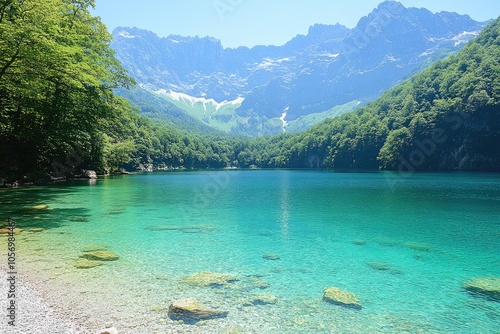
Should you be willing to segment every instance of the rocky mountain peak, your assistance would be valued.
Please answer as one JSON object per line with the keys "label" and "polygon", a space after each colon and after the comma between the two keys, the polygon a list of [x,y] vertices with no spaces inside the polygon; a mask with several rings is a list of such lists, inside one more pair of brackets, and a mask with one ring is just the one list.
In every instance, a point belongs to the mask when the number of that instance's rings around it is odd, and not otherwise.
{"label": "rocky mountain peak", "polygon": [[377,10],[380,11],[393,14],[399,14],[406,10],[406,7],[396,0],[390,0],[382,2],[377,6]]}

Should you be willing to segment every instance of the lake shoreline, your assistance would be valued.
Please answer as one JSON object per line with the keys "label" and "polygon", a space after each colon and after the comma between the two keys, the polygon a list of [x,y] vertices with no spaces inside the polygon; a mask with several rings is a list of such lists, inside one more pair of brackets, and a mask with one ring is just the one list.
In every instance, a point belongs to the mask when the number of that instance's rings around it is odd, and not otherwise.
{"label": "lake shoreline", "polygon": [[[407,171],[383,169],[349,169],[327,168],[318,168],[314,169],[308,168],[241,168],[208,168],[204,169],[198,168],[177,168],[164,170],[142,171],[138,171],[123,173],[118,172],[110,174],[96,174],[98,178],[89,178],[81,177],[69,178],[63,177],[40,181],[21,181],[17,180],[9,183],[5,180],[0,185],[0,190],[5,189],[21,189],[42,186],[48,186],[61,183],[66,183],[74,181],[84,181],[101,180],[108,177],[113,177],[125,175],[132,175],[156,173],[172,173],[195,172],[203,171],[216,172],[216,171],[225,172],[257,171],[261,170],[268,171],[304,171],[317,172],[319,171],[335,173],[390,173],[398,176],[399,179],[403,180],[414,174],[421,175],[438,173],[455,174],[484,174],[499,175],[500,171],[464,170],[425,170]],[[2,178],[0,178],[1,183]]]}
{"label": "lake shoreline", "polygon": [[[5,316],[0,324],[0,331],[6,333],[59,333],[63,334],[72,333],[94,333],[89,327],[80,320],[77,320],[77,315],[73,314],[68,310],[62,310],[55,304],[51,301],[57,300],[57,291],[51,291],[51,296],[45,296],[41,290],[36,288],[39,284],[36,284],[28,277],[20,275],[15,275],[15,298],[11,299],[15,302],[16,312],[12,320]],[[1,291],[7,293],[9,290],[7,279],[9,276],[5,268],[0,267],[0,275],[2,278],[0,285]],[[7,309],[6,300],[2,309]],[[14,326],[8,323],[13,320]]]}

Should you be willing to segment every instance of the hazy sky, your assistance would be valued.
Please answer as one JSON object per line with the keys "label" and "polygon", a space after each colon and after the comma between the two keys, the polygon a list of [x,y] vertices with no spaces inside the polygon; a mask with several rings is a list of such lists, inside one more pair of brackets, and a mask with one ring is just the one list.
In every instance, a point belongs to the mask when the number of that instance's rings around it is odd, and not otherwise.
{"label": "hazy sky", "polygon": [[[340,23],[350,28],[354,27],[361,17],[367,16],[382,0],[352,0],[348,1],[326,0],[141,0],[96,0],[96,9],[93,14],[100,16],[110,31],[119,26],[137,27],[153,31],[160,36],[175,34],[187,36],[211,36],[220,39],[225,47],[264,45],[281,45],[298,34],[306,34],[309,27],[316,23],[331,24]],[[498,17],[500,13],[500,0],[401,0],[400,2],[407,7],[424,7],[434,12],[449,11],[470,15],[474,20],[484,21]]]}

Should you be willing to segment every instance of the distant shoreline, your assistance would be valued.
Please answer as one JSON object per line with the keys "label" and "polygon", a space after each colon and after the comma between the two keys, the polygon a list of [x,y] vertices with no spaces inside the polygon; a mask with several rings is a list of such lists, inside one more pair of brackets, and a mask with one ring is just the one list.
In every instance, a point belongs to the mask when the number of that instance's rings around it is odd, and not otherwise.
{"label": "distant shoreline", "polygon": [[0,185],[0,189],[18,189],[39,186],[44,186],[73,181],[89,181],[102,179],[105,177],[113,177],[121,175],[132,175],[165,172],[169,173],[184,172],[197,172],[204,171],[208,172],[221,171],[230,171],[234,172],[239,171],[255,171],[259,170],[264,171],[283,171],[287,170],[292,171],[308,171],[315,172],[319,171],[337,173],[380,173],[401,174],[403,179],[407,178],[409,175],[414,174],[422,175],[434,173],[459,174],[492,174],[490,175],[500,174],[500,171],[462,170],[440,170],[418,171],[376,170],[378,169],[346,169],[324,168],[253,168],[246,168],[235,167],[231,168],[183,168],[163,170],[145,171],[136,171],[125,173],[99,174],[97,178],[93,179],[80,177],[76,178],[58,178],[51,180],[47,180],[39,182],[30,182],[20,183],[16,181],[10,184],[5,182]]}

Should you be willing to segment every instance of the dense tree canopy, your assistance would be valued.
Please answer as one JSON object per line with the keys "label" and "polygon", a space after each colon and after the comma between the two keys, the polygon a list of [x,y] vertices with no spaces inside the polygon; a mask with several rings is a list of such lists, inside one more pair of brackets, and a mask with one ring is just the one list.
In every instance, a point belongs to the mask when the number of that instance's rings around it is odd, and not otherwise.
{"label": "dense tree canopy", "polygon": [[109,46],[111,37],[102,23],[90,15],[88,8],[93,5],[93,0],[1,0],[0,7],[0,148],[2,154],[1,173],[6,176],[31,176],[44,175],[54,162],[64,162],[76,154],[84,165],[99,165],[102,148],[101,120],[115,118],[119,112],[116,108],[117,101],[112,90],[117,87],[130,85],[132,81],[115,58]]}

